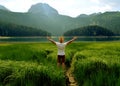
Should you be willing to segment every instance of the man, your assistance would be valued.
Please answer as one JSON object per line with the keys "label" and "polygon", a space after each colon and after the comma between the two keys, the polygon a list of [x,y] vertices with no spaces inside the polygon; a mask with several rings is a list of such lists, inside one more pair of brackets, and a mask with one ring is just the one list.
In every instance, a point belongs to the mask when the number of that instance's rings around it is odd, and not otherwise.
{"label": "man", "polygon": [[65,67],[65,49],[66,45],[70,44],[72,42],[76,39],[78,38],[76,37],[72,37],[74,38],[69,41],[65,42],[64,41],[64,37],[62,36],[60,37],[59,38],[59,42],[54,41],[54,40],[49,37],[47,37],[47,39],[57,46],[58,50],[58,56],[57,60],[57,64],[59,67],[61,63],[62,65],[63,70]]}

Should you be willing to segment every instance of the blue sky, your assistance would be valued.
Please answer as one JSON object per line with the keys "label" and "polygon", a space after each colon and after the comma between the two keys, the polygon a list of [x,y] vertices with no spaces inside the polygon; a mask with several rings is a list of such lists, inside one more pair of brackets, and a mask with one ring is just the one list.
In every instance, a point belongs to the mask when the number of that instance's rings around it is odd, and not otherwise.
{"label": "blue sky", "polygon": [[27,12],[28,10],[31,6],[32,5],[38,3],[46,3],[48,4],[57,10],[60,14],[67,15],[74,17],[75,17],[81,14],[89,14],[101,12],[110,11],[120,11],[120,0],[0,0],[0,5],[3,5],[12,11],[17,12]]}

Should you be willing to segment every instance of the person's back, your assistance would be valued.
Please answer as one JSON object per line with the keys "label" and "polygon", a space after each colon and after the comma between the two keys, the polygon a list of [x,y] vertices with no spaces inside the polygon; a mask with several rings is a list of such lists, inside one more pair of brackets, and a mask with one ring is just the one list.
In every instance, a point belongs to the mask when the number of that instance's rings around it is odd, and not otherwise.
{"label": "person's back", "polygon": [[63,43],[57,42],[56,43],[58,50],[58,55],[65,55],[65,47],[67,43]]}
{"label": "person's back", "polygon": [[76,39],[78,37],[75,37],[71,40],[67,42],[64,42],[64,37],[59,37],[59,42],[56,42],[49,37],[47,37],[49,41],[50,41],[56,45],[58,49],[58,55],[57,53],[58,57],[57,60],[57,64],[59,67],[61,63],[62,65],[62,67],[65,68],[65,49],[66,45],[70,44],[70,43]]}

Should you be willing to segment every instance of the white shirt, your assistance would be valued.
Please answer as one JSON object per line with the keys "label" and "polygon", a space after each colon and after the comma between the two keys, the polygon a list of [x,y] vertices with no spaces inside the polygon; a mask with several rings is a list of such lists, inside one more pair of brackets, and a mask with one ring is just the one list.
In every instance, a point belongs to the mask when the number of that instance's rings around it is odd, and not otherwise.
{"label": "white shirt", "polygon": [[55,42],[57,46],[58,50],[58,55],[65,55],[65,47],[67,44],[67,42],[63,43],[57,42]]}

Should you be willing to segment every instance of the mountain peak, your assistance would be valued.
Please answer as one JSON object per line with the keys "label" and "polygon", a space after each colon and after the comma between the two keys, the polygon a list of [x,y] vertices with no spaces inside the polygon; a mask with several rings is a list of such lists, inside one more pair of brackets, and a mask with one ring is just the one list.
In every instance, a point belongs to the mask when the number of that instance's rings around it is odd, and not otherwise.
{"label": "mountain peak", "polygon": [[56,10],[47,4],[45,3],[37,3],[39,4],[32,5],[30,9],[29,8],[28,12],[33,13],[42,13],[47,15],[54,14],[58,14],[57,10]]}
{"label": "mountain peak", "polygon": [[9,11],[11,10],[9,10],[5,7],[1,5],[0,4],[0,9],[2,10]]}
{"label": "mountain peak", "polygon": [[89,15],[84,14],[81,14],[75,18],[83,17],[87,17]]}

